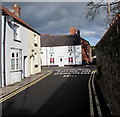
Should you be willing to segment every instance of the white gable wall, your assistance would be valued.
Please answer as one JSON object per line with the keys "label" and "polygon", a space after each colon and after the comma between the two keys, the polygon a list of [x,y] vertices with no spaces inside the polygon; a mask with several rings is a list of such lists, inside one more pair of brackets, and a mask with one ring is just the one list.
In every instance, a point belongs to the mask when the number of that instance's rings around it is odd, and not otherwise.
{"label": "white gable wall", "polygon": [[[24,73],[25,66],[26,68],[29,64],[29,61],[26,63],[24,63],[24,56],[28,57],[29,56],[28,49],[28,38],[27,40],[28,36],[28,29],[25,28],[17,23],[16,23],[19,27],[20,31],[20,35],[19,37],[21,42],[14,41],[13,35],[13,31],[8,24],[7,22],[6,25],[6,57],[5,55],[6,61],[6,83],[7,85],[12,84],[16,82],[17,82],[21,81],[21,77],[22,78],[25,76],[27,77],[30,76],[29,69],[25,72],[27,73],[25,74]],[[15,71],[11,71],[11,57],[10,59],[11,53],[11,49],[13,49],[17,50],[17,49],[22,51],[22,57],[21,66],[21,70]],[[24,65],[26,64],[26,66]]]}

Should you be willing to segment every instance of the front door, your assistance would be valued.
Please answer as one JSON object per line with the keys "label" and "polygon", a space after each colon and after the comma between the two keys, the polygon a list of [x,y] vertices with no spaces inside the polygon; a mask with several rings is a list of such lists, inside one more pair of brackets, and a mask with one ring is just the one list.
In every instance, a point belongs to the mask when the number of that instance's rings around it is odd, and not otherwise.
{"label": "front door", "polygon": [[64,65],[64,57],[59,57],[59,67],[63,67]]}

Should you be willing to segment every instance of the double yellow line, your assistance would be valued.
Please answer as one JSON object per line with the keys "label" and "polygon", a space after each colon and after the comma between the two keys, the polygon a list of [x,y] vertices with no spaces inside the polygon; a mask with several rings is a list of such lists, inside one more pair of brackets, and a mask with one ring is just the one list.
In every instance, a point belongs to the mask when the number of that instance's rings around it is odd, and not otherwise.
{"label": "double yellow line", "polygon": [[28,88],[36,83],[40,81],[54,72],[50,71],[48,71],[48,74],[45,75],[32,82],[27,84],[24,86],[20,88],[5,96],[1,98],[0,99],[0,103],[1,103],[14,96],[24,90]]}

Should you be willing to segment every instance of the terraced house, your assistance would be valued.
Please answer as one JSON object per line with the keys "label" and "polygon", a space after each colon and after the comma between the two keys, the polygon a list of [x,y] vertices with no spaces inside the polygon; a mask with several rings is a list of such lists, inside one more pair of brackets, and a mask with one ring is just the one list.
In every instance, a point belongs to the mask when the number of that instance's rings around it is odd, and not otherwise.
{"label": "terraced house", "polygon": [[91,47],[88,41],[87,41],[80,36],[80,31],[75,28],[77,27],[70,27],[70,34],[66,35],[56,35],[42,34],[41,37],[41,56],[42,66],[45,67],[51,67],[55,66],[57,67],[72,66],[81,65],[85,63],[90,64],[92,60],[92,58],[91,51],[92,53]]}
{"label": "terraced house", "polygon": [[16,82],[19,82],[26,77],[28,77],[32,74],[35,74],[41,71],[40,56],[40,34],[32,28],[24,21],[20,18],[20,14],[21,8],[16,4],[14,4],[11,8],[10,10],[2,6],[1,7],[1,13],[2,11],[1,20],[1,34],[0,47],[1,51],[0,54],[1,58],[0,63],[1,67],[0,65],[1,78],[0,76],[1,85],[2,87],[12,84]]}

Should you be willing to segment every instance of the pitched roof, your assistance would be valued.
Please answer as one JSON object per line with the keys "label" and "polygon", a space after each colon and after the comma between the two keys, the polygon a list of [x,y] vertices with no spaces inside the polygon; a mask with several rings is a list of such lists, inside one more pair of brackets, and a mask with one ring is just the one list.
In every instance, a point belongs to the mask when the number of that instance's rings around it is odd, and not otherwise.
{"label": "pitched roof", "polygon": [[76,45],[80,45],[81,44],[80,39],[81,38],[76,35],[49,35],[45,34],[47,35],[41,35],[41,45],[42,47],[46,47],[61,46]]}
{"label": "pitched roof", "polygon": [[0,5],[2,11],[3,11],[8,15],[15,19],[16,20],[24,26],[34,32],[40,35],[40,33],[39,33],[28,25],[27,23],[13,13],[11,12],[6,8]]}

